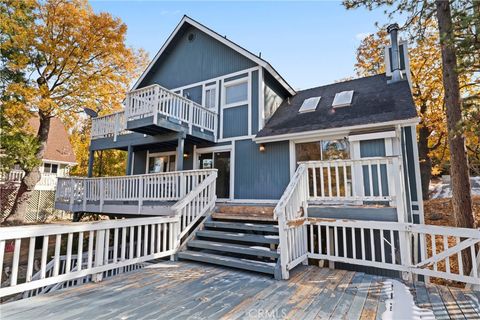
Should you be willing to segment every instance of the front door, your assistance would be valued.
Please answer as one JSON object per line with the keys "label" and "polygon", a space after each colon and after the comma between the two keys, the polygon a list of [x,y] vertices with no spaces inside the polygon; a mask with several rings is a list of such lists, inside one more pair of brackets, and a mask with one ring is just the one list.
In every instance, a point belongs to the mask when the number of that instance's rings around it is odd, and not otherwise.
{"label": "front door", "polygon": [[230,151],[226,151],[222,152],[204,153],[199,155],[199,163],[198,168],[203,169],[210,169],[214,168],[218,170],[218,176],[216,182],[216,190],[217,198],[222,199],[226,199],[230,197]]}

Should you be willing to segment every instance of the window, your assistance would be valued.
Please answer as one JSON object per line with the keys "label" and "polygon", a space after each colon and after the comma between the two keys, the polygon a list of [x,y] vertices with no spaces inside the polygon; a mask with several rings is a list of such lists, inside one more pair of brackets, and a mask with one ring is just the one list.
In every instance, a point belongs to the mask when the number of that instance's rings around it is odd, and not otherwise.
{"label": "window", "polygon": [[215,87],[205,88],[205,103],[204,107],[212,110],[216,110],[216,89]]}
{"label": "window", "polygon": [[348,159],[350,158],[348,141],[345,139],[339,139],[335,140],[328,140],[295,144],[296,154],[296,162],[305,161],[330,160],[343,159]]}
{"label": "window", "polygon": [[239,83],[235,82],[237,83],[230,85],[226,82],[225,89],[225,104],[227,105],[231,104],[244,102],[247,103],[248,101],[248,81],[244,81]]}
{"label": "window", "polygon": [[336,108],[337,107],[342,107],[349,106],[351,105],[354,92],[353,90],[349,91],[346,91],[340,92],[335,95],[334,100],[332,104],[332,107]]}
{"label": "window", "polygon": [[176,163],[176,156],[174,155],[165,155],[163,156],[153,156],[149,157],[148,166],[148,173],[155,173],[168,172],[175,171]]}
{"label": "window", "polygon": [[304,101],[302,104],[301,108],[299,109],[299,113],[315,111],[321,98],[320,96],[318,97],[314,97],[306,99]]}
{"label": "window", "polygon": [[57,173],[58,171],[58,164],[44,163],[44,173]]}

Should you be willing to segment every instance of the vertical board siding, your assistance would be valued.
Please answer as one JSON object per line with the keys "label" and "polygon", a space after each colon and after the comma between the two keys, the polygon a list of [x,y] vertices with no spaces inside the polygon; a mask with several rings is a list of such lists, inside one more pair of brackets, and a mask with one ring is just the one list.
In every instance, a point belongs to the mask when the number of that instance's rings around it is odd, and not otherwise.
{"label": "vertical board siding", "polygon": [[259,105],[259,73],[258,71],[254,71],[253,73],[252,71],[251,84],[251,108],[252,120],[251,118],[252,126],[252,134],[257,134],[258,132],[258,125],[259,109],[258,111]]}
{"label": "vertical board siding", "polygon": [[[142,82],[139,87],[143,87],[155,83],[157,83],[167,88],[173,88],[185,86],[194,83],[203,81],[256,66],[254,62],[230,48],[197,29],[191,26],[185,25],[177,34],[175,38],[164,52],[161,58],[156,63]],[[194,34],[194,41],[187,40],[190,34]]]}
{"label": "vertical board siding", "polygon": [[248,105],[236,107],[231,108],[223,109],[223,138],[227,138],[231,137],[247,135],[248,133]]}
{"label": "vertical board siding", "polygon": [[242,140],[235,143],[235,199],[279,199],[283,193],[290,179],[289,170],[289,145],[288,141],[265,144],[265,152],[259,152],[259,145],[250,140]]}
{"label": "vertical board siding", "polygon": [[409,223],[414,221],[412,214],[412,209],[411,196],[410,189],[411,191],[410,182],[408,162],[408,149],[406,143],[406,141],[405,130],[407,128],[403,127],[401,133],[402,131],[401,138],[401,148],[403,164],[404,176],[404,185],[406,190],[405,195],[406,199],[406,203],[407,219]]}
{"label": "vertical board siding", "polygon": [[405,132],[405,143],[408,173],[410,188],[411,201],[418,201],[417,187],[416,182],[415,165],[414,152],[413,148],[417,146],[413,146],[412,133],[411,127],[404,127],[403,129]]}
{"label": "vertical board siding", "polygon": [[[360,141],[360,158],[377,157],[382,157],[386,156],[385,143],[385,139],[376,139],[372,140],[368,140]],[[364,186],[366,195],[370,196],[372,195],[377,196],[380,194],[379,189],[377,165],[371,165],[372,173],[372,184],[373,190],[370,190],[370,184],[368,170],[369,170],[368,166],[362,166],[364,181]],[[388,187],[388,183],[387,170],[386,165],[380,165],[380,173],[382,181],[382,194],[389,195]]]}

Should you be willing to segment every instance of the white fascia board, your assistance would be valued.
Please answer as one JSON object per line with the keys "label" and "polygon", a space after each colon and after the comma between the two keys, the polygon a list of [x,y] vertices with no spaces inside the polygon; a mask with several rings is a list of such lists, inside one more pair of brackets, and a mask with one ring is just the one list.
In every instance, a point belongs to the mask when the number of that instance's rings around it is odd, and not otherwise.
{"label": "white fascia board", "polygon": [[411,119],[399,120],[369,124],[359,125],[347,127],[343,127],[327,129],[310,131],[301,132],[286,134],[272,136],[262,137],[256,137],[253,139],[257,144],[262,143],[274,142],[299,139],[304,139],[317,136],[329,135],[333,135],[337,133],[346,132],[362,129],[382,127],[396,125],[404,126],[407,125],[417,125],[420,120],[418,117],[410,118]]}
{"label": "white fascia board", "polygon": [[390,130],[388,131],[384,131],[372,133],[364,134],[351,135],[348,137],[349,141],[355,141],[370,140],[386,138],[392,138],[397,137],[396,131],[394,130]]}
{"label": "white fascia board", "polygon": [[139,85],[165,50],[183,25],[187,23],[202,31],[213,38],[229,47],[263,67],[292,95],[296,94],[295,90],[283,79],[269,63],[253,54],[235,43],[223,37],[214,31],[192,19],[185,15],[171,34],[150,63],[140,77],[135,83],[131,90],[135,90]]}

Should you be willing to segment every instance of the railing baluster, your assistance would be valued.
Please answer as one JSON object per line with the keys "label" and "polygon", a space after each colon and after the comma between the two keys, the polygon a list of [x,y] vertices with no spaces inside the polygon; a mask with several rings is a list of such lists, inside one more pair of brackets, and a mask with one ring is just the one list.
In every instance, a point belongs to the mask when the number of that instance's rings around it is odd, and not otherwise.
{"label": "railing baluster", "polygon": [[65,272],[67,273],[71,271],[71,263],[72,255],[73,237],[73,233],[68,233],[67,240],[67,252],[65,266],[66,271]]}
{"label": "railing baluster", "polygon": [[[35,253],[35,242],[36,238],[34,237],[30,237],[29,242],[28,260],[26,276],[26,282],[30,282],[33,274],[34,255]],[[4,264],[3,263],[2,259],[0,259],[0,263]],[[0,285],[1,283],[1,278],[0,280]],[[1,269],[0,272],[1,274]]]}
{"label": "railing baluster", "polygon": [[80,271],[82,270],[83,258],[83,232],[79,232],[78,237],[77,256],[77,270]]}
{"label": "railing baluster", "polygon": [[61,240],[61,234],[57,234],[59,235],[56,235],[55,249],[54,256],[54,267],[53,276],[57,276],[59,274],[60,266],[60,258]]}
{"label": "railing baluster", "polygon": [[21,244],[21,239],[15,239],[14,250],[12,266],[12,271],[11,276],[10,285],[13,286],[17,284],[18,273],[19,265],[20,254]]}

